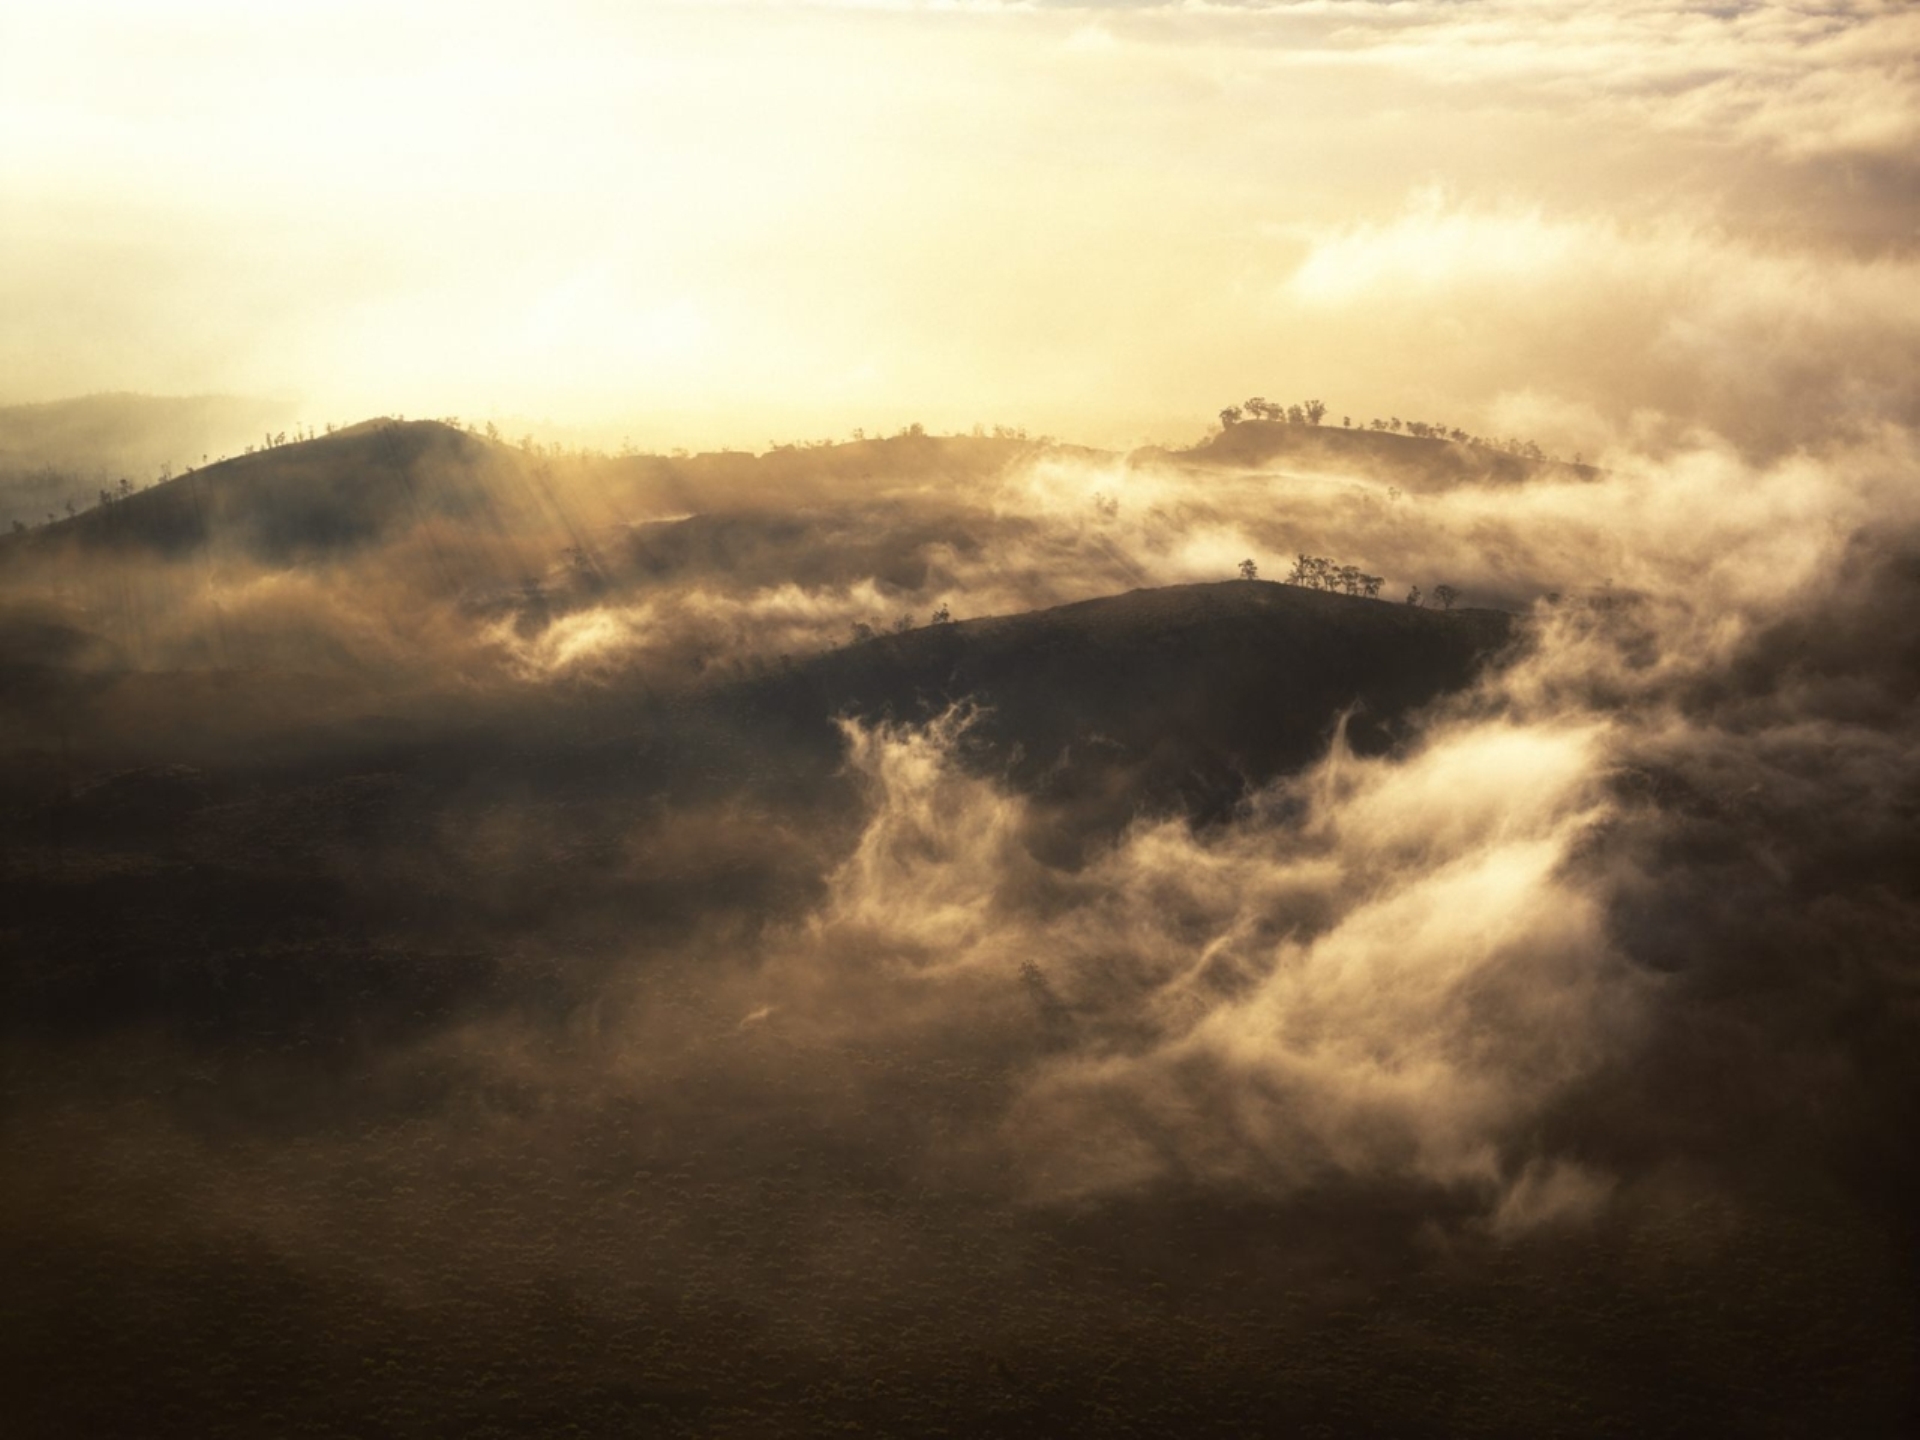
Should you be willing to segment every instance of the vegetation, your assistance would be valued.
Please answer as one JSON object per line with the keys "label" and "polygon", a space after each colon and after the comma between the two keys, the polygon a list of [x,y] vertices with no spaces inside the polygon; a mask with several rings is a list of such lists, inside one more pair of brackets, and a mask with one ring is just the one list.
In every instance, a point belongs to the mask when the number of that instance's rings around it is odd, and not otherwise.
{"label": "vegetation", "polygon": [[[1527,461],[1543,463],[1555,460],[1537,442],[1511,437],[1484,437],[1444,423],[1394,418],[1375,418],[1359,427],[1364,430],[1447,442],[1508,455]],[[1297,426],[1320,426],[1328,408],[1318,399],[1283,406],[1255,396],[1238,405],[1229,405],[1218,412],[1222,428],[1230,428],[1248,419]],[[1342,428],[1354,428],[1351,416],[1342,417]],[[1579,456],[1572,463],[1583,464]]]}
{"label": "vegetation", "polygon": [[[1369,574],[1359,567],[1304,553],[1298,554],[1283,583],[1306,589],[1366,598],[1378,598],[1385,578]],[[1434,586],[1432,597],[1444,611],[1452,610],[1460,598],[1460,592],[1448,583]],[[1255,580],[1259,574],[1256,562],[1250,558],[1239,563],[1238,574],[1242,580]],[[1404,603],[1418,609],[1425,603],[1422,588],[1415,584],[1409,590]],[[1556,593],[1550,597],[1551,603],[1558,603],[1560,596]]]}
{"label": "vegetation", "polygon": [[1376,599],[1385,578],[1365,573],[1357,566],[1337,563],[1329,559],[1300,553],[1283,583],[1312,589]]}

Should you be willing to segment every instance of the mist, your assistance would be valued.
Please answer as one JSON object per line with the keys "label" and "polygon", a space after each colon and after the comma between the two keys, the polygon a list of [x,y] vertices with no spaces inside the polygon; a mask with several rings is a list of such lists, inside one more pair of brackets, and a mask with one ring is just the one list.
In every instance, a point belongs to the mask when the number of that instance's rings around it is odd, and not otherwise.
{"label": "mist", "polygon": [[577,443],[706,449],[923,423],[941,433],[1000,423],[1110,447],[1191,439],[1193,421],[1244,392],[1339,395],[1370,415],[1403,406],[1484,432],[1517,428],[1568,454],[1647,425],[1705,423],[1742,442],[1791,442],[1772,405],[1912,404],[1913,17],[1898,4],[1711,12],[1651,4],[1603,17],[1535,5],[978,5],[564,5],[530,15],[298,5],[265,19],[222,4],[152,10],[102,2],[6,17],[6,310],[0,394],[35,402],[98,390],[288,394],[315,425],[389,413],[545,420]]}
{"label": "mist", "polygon": [[4,1366],[22,1434],[1175,1434],[1905,1434],[1914,1427],[1920,1078],[1920,309],[1915,309],[1913,16],[1902,7],[1439,5],[745,5],[466,11],[84,5],[0,19],[0,512],[0,1019]]}
{"label": "mist", "polygon": [[[537,1356],[530,1295],[565,1294],[574,1335],[674,1334],[632,1393],[521,1358],[514,1373],[567,1412],[704,1427],[764,1371],[878,1365],[901,1386],[858,1410],[911,1428],[915,1396],[1045,1429],[1078,1412],[1091,1373],[1180,1317],[1253,1393],[1317,1414],[1326,1358],[1274,1373],[1246,1337],[1321,1333],[1337,1294],[1438,1324],[1396,1286],[1543,1285],[1596,1246],[1625,1277],[1574,1293],[1633,1312],[1673,1302],[1644,1253],[1772,1318],[1766,1404],[1837,1403],[1785,1337],[1811,1313],[1848,1335],[1845,1394],[1864,1424],[1899,1411],[1911,1312],[1898,1277],[1915,1174],[1906,1128],[1915,764],[1911,446],[1897,428],[1766,461],[1719,442],[1576,467],[1445,442],[1243,421],[1194,449],[1108,453],[1031,440],[924,436],[688,459],[532,453],[439,423],[386,421],[233,460],[14,538],[9,556],[11,902],[12,1127],[32,1162],[9,1187],[10,1227],[47,1255],[29,1297],[59,1355],[104,1295],[56,1280],[72,1247],[108,1247],[129,1358],[167,1351],[155,1324],[220,1345],[224,1299],[171,1315],[157,1255],[245,1256],[243,1291],[281,1274],[303,1301],[245,1348],[290,1393],[329,1369],[348,1309],[400,1347],[423,1397],[496,1345]],[[1503,1340],[1491,1360],[1447,1362],[1467,1394],[1497,1394],[1516,1430],[1551,1410]],[[1379,599],[1229,577],[1324,553],[1380,578]],[[1661,1350],[1677,1394],[1733,1405],[1700,1341]],[[488,1318],[459,1360],[416,1325],[460,1302]],[[1142,1425],[1195,1382],[1179,1361],[1126,1401]],[[448,1414],[534,1423],[486,1385]],[[1110,1313],[1093,1331],[1064,1323],[1093,1285]],[[1466,597],[1446,612],[1401,596],[1445,582]],[[982,1285],[1031,1293],[1032,1302],[969,1309]],[[1489,1333],[1547,1323],[1501,1302]],[[890,1319],[933,1306],[941,1326],[895,1333]],[[1395,1400],[1393,1424],[1453,1423]],[[1777,1288],[1726,1291],[1763,1262]],[[1194,679],[1155,686],[1176,650]],[[309,1394],[304,1414],[362,1414]]]}

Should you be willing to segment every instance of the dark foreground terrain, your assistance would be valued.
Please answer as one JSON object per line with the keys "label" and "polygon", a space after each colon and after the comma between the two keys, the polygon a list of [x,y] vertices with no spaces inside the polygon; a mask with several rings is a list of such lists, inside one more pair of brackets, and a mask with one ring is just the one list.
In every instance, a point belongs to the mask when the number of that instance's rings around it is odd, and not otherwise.
{"label": "dark foreground terrain", "polygon": [[[447,434],[369,430],[299,459],[270,505],[163,491],[33,546],[98,545],[83,600],[34,584],[0,627],[0,1051],[7,1163],[0,1184],[0,1383],[10,1436],[1900,1435],[1915,1420],[1914,1175],[1910,877],[1897,810],[1863,855],[1844,834],[1788,840],[1773,797],[1653,764],[1611,777],[1625,815],[1679,818],[1589,834],[1568,865],[1637,864],[1648,878],[1607,922],[1661,1001],[1660,1018],[1493,1145],[1483,1175],[1427,1173],[1395,1141],[1286,1171],[1221,1163],[1191,1135],[1266,1154],[1231,1089],[1173,1119],[1144,1107],[1128,1121],[1160,1159],[1128,1184],[1062,1183],[1031,1120],[1037,1080],[1151,1051],[1168,982],[1088,917],[1175,877],[1192,886],[1143,912],[1172,947],[1219,948],[1205,878],[1261,837],[1308,825],[1335,757],[1411,757],[1436,715],[1469,716],[1494,703],[1474,687],[1536,643],[1525,625],[1493,610],[1439,611],[1252,581],[1160,587],[796,652],[527,683],[481,683],[465,658],[385,669],[340,660],[343,634],[259,608],[319,553],[370,555],[357,586],[413,565],[474,614],[535,637],[613,591],[644,595],[689,571],[816,566],[834,514],[774,525],[750,507],[719,523],[581,541],[566,568],[516,577],[539,492],[461,479],[510,462]],[[169,648],[162,614],[111,598],[181,592],[217,544],[275,568],[207,613],[205,652]],[[903,593],[967,542],[938,506],[898,512]],[[1542,1153],[1612,1176],[1603,1204],[1565,1210],[1525,1179]],[[1300,888],[1408,840],[1362,834],[1304,864]],[[1499,1044],[1500,995],[1466,988],[1463,1047]],[[1218,958],[1183,994],[1233,998],[1257,981]],[[1302,901],[1265,938],[1271,954],[1333,922]]]}
{"label": "dark foreground terrain", "polygon": [[[1897,1253],[1817,1176],[1739,1216],[1677,1169],[1593,1228],[1500,1242],[1471,1226],[1471,1202],[1438,1187],[1332,1179],[1281,1200],[1170,1179],[1136,1194],[1040,1207],[940,1152],[936,1137],[990,1126],[1017,1075],[1056,1043],[1045,1001],[1005,978],[1017,1014],[973,1035],[912,1020],[849,1040],[741,1026],[727,1006],[755,931],[801,921],[861,822],[834,715],[922,717],[964,698],[992,707],[968,738],[972,765],[1037,798],[1035,853],[1069,868],[1136,803],[1219,816],[1242,787],[1304,763],[1352,705],[1366,744],[1384,746],[1412,707],[1462,683],[1505,636],[1503,616],[1430,612],[1237,582],[880,638],[794,669],[656,705],[600,694],[537,716],[517,707],[302,735],[225,762],[199,748],[13,757],[4,882],[9,1135],[6,1327],[13,1434],[782,1434],[1800,1434],[1818,1414],[1848,1434],[1894,1434],[1908,1394],[1911,1322]],[[258,676],[186,678],[237,705]]]}

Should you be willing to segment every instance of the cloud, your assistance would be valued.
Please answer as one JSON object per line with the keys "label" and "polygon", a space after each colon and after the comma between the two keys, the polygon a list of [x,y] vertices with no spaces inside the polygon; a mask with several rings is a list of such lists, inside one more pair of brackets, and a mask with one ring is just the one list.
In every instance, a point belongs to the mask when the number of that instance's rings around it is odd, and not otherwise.
{"label": "cloud", "polygon": [[1541,1183],[1520,1137],[1558,1095],[1626,1041],[1646,991],[1607,940],[1603,896],[1570,862],[1607,810],[1603,731],[1490,722],[1445,729],[1411,759],[1363,761],[1337,751],[1319,768],[1256,800],[1248,814],[1217,833],[1197,834],[1176,820],[1140,824],[1076,874],[1054,872],[1026,849],[1027,803],[956,763],[967,718],[952,714],[925,730],[848,729],[851,762],[871,793],[871,819],[793,952],[776,948],[755,995],[782,995],[772,1021],[857,1044],[874,1026],[909,1048],[940,1045],[932,1036],[972,1028],[988,1043],[1039,1045],[989,1149],[1013,1155],[1021,1188],[1052,1201],[1174,1179],[1287,1194],[1330,1172],[1467,1187],[1515,1225]]}
{"label": "cloud", "polygon": [[1635,225],[1616,219],[1460,204],[1430,191],[1391,220],[1332,227],[1316,236],[1283,291],[1288,301],[1365,334],[1421,337],[1415,353],[1443,357],[1448,368],[1482,377],[1489,389],[1543,390],[1554,404],[1605,414],[1621,444],[1653,441],[1648,422],[1664,426],[1669,437],[1702,427],[1767,452],[1830,440],[1887,422],[1914,424],[1915,358],[1920,352],[1920,265],[1901,255],[1866,258],[1763,245],[1681,221]]}
{"label": "cloud", "polygon": [[[949,1045],[1014,1056],[1007,1099],[967,1132],[947,1134],[938,1163],[1007,1176],[1023,1196],[1050,1205],[1171,1185],[1287,1197],[1328,1182],[1438,1187],[1463,1199],[1494,1236],[1587,1223],[1623,1190],[1650,1182],[1649,1131],[1628,1098],[1725,1023],[1726,1064],[1758,1065],[1769,1043],[1796,1025],[1790,1002],[1704,1021],[1700,988],[1780,983],[1752,969],[1753,928],[1822,905],[1836,934],[1859,924],[1917,923],[1908,901],[1897,920],[1827,870],[1843,830],[1861,825],[1884,846],[1916,779],[1905,639],[1879,664],[1865,656],[1845,673],[1891,703],[1868,709],[1893,728],[1861,723],[1863,692],[1798,676],[1816,650],[1797,649],[1781,631],[1813,626],[1839,652],[1913,631],[1894,598],[1919,518],[1900,497],[1904,450],[1871,446],[1755,468],[1723,450],[1639,463],[1595,482],[1471,488],[1423,500],[1432,535],[1476,536],[1504,515],[1521,567],[1618,537],[1619,591],[1537,609],[1531,647],[1398,751],[1364,760],[1337,744],[1320,764],[1252,796],[1223,826],[1144,818],[1078,864],[1062,867],[1033,845],[1033,800],[964,761],[969,718],[956,712],[922,729],[846,725],[848,763],[868,794],[868,818],[810,919],[775,934],[737,1013],[772,1005],[765,1021],[813,1054],[883,1044],[906,1053],[943,1054]],[[1658,1157],[1707,1154],[1718,1105],[1713,1094],[1669,1095]],[[1786,1104],[1829,1105],[1853,1083],[1812,1056],[1793,1062],[1805,1096]],[[1057,460],[1022,478],[1031,496],[1071,493]],[[1143,510],[1176,488],[1164,473],[1143,476]],[[1835,982],[1855,1000],[1885,982],[1860,973]],[[1243,481],[1223,475],[1212,503],[1231,506]]]}
{"label": "cloud", "polygon": [[[1636,255],[1647,232],[1719,237],[1738,272],[1771,255],[1787,288],[1837,254],[1843,270],[1882,255],[1898,284],[1911,239],[1912,16],[1896,7],[1736,10],[1500,4],[850,10],[814,7],[575,7],[452,30],[432,5],[410,13],[394,43],[436,56],[425,74],[351,45],[352,25],[302,13],[299,46],[257,26],[83,8],[35,18],[0,123],[35,143],[11,146],[0,186],[25,222],[6,237],[9,328],[0,337],[0,383],[25,399],[98,388],[293,390],[312,414],[526,412],[651,444],[763,443],[768,435],[923,421],[943,429],[1001,420],[1117,445],[1181,433],[1248,391],[1320,392],[1338,406],[1404,407],[1422,390],[1459,412],[1548,371],[1563,398],[1621,415],[1648,403],[1624,357],[1580,348],[1610,298],[1630,315],[1647,302],[1645,283],[1605,239],[1569,233],[1602,216]],[[1414,297],[1399,329],[1324,325],[1287,285],[1302,249],[1355,226],[1388,227],[1407,194],[1438,182],[1464,219],[1429,233],[1435,263],[1404,252],[1387,269]],[[1487,301],[1489,256],[1514,261],[1516,283],[1557,257],[1590,304],[1522,311]],[[1697,241],[1664,275],[1677,328],[1689,324],[1686,284],[1710,274],[1715,245]],[[354,123],[313,129],[316,105],[352,93]],[[1463,288],[1441,325],[1421,315],[1455,273]],[[1545,355],[1545,317],[1576,327]],[[1664,407],[1686,415],[1695,399],[1669,382]],[[1696,419],[1724,424],[1727,403],[1709,396]],[[1768,322],[1729,335],[1736,356]]]}
{"label": "cloud", "polygon": [[1815,8],[1761,4],[1707,8],[1656,1],[1598,8],[1500,0],[1466,6],[1448,3],[1307,3],[1096,5],[1057,7],[1111,17],[1137,40],[1174,36],[1188,43],[1237,44],[1268,52],[1294,68],[1391,69],[1412,86],[1496,88],[1495,103],[1586,113],[1594,123],[1649,125],[1695,137],[1757,145],[1789,160],[1873,156],[1907,160],[1920,133],[1920,77],[1911,60],[1920,45],[1920,22],[1907,5],[1871,1]]}

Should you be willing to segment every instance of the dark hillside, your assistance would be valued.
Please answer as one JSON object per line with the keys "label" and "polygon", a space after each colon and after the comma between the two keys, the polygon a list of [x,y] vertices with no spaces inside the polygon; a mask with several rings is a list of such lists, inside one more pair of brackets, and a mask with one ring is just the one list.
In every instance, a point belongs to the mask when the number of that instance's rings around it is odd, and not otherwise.
{"label": "dark hillside", "polygon": [[[362,695],[293,669],[140,670],[51,605],[0,624],[26,704],[0,704],[0,1049],[9,1073],[3,1366],[20,1435],[1182,1435],[1901,1434],[1914,1330],[1899,1266],[1868,1222],[1812,1187],[1743,1238],[1724,1209],[1642,1186],[1594,1227],[1487,1233],[1477,1192],[1388,1169],[1272,1192],[1187,1172],[1085,1203],[1036,1204],[996,1139],[1039,1075],[1115,1062],[1156,999],[1124,946],[1063,956],[1100,841],[1136,812],[1218,816],[1253,782],[1312,759],[1347,711],[1356,748],[1392,745],[1414,709],[1465,683],[1509,640],[1513,620],[1238,581],[1162,589],[894,634],[721,683],[637,675]],[[873,804],[833,718],[918,718],[962,700],[984,706],[963,758],[1039,802],[986,806],[1019,822],[991,838],[1018,856],[929,901],[944,926],[1031,913],[984,965],[944,980],[862,907],[832,908]],[[1633,1066],[1543,1120],[1607,1158],[1715,1118],[1729,1076],[1773,1077],[1782,1047],[1737,1071],[1714,1014],[1676,1034],[1665,1065]],[[664,570],[768,565],[760,525],[686,528]],[[1179,1124],[1237,1123],[1232,1092],[1200,1091]],[[1360,1009],[1394,1007],[1393,970],[1356,967]],[[1463,1046],[1498,1034],[1499,1008],[1468,990]],[[935,789],[926,842],[969,834]],[[806,521],[782,555],[842,533]],[[1192,985],[1235,986],[1239,971],[1210,962]],[[1765,1080],[1748,1123],[1778,1131]],[[1575,1424],[1570,1407],[1596,1389],[1610,1405]],[[1792,1149],[1781,1172],[1819,1174]]]}
{"label": "dark hillside", "polygon": [[1410,711],[1470,681],[1478,665],[1511,638],[1514,617],[1488,610],[1434,611],[1262,582],[1236,581],[1141,591],[1047,610],[924,627],[801,659],[753,678],[659,689],[649,678],[457,698],[280,668],[143,671],[95,635],[45,619],[21,618],[0,630],[11,713],[0,744],[67,746],[76,775],[164,765],[266,767],[267,784],[279,754],[321,758],[322,768],[355,765],[368,740],[402,724],[425,754],[449,725],[481,752],[493,743],[533,765],[630,770],[620,756],[637,745],[661,758],[689,747],[702,758],[680,769],[663,758],[656,782],[674,791],[764,773],[768,754],[794,748],[810,778],[838,763],[837,715],[912,723],[966,701],[981,711],[970,733],[976,754],[1019,786],[1063,788],[1096,771],[1118,804],[1214,806],[1323,752],[1344,713],[1349,744],[1364,754],[1392,745]]}
{"label": "dark hillside", "polygon": [[[854,532],[877,519],[868,506],[894,488],[964,490],[996,473],[1030,445],[1018,440],[907,435],[809,447],[777,446],[764,453],[718,452],[689,456],[564,455],[503,445],[439,422],[376,419],[325,435],[216,463],[95,507],[92,488],[79,515],[0,538],[0,562],[67,554],[176,558],[207,548],[275,567],[363,552],[436,521],[441,543],[470,547],[512,537],[556,547],[638,523],[629,540],[638,577],[663,578],[718,558],[727,569],[755,558],[727,554],[758,523],[791,540],[811,521],[797,506],[846,507],[832,534],[813,537],[835,576],[893,539],[861,542]],[[678,535],[652,524],[664,516],[693,519],[693,529]],[[867,497],[846,509],[849,492]]]}
{"label": "dark hillside", "polygon": [[1264,582],[1232,581],[1146,590],[1031,613],[937,626],[879,638],[825,655],[758,693],[800,715],[847,712],[871,719],[919,720],[964,700],[983,709],[971,733],[980,755],[1018,784],[1064,803],[1079,823],[1104,829],[1146,804],[1217,815],[1255,784],[1304,765],[1324,751],[1341,716],[1347,716],[1347,740],[1358,753],[1377,753],[1394,743],[1411,711],[1469,683],[1479,664],[1511,638],[1514,617],[1489,609],[1442,612]]}
{"label": "dark hillside", "polygon": [[1171,460],[1189,464],[1255,467],[1289,464],[1356,470],[1417,490],[1474,482],[1516,484],[1535,479],[1590,480],[1599,475],[1596,467],[1549,460],[1532,460],[1495,449],[1450,440],[1344,427],[1300,425],[1249,419],[1234,424],[1202,444],[1186,450],[1165,452]]}
{"label": "dark hillside", "polygon": [[[831,652],[776,675],[657,698],[620,685],[411,706],[382,716],[338,711],[338,689],[294,673],[117,673],[64,632],[34,633],[41,688],[0,733],[0,915],[14,956],[5,1009],[20,1023],[89,1025],[171,1017],[191,1027],[377,1025],[387,1004],[416,1003],[411,967],[423,950],[479,957],[435,984],[493,985],[508,936],[669,928],[715,904],[760,913],[812,894],[807,876],[849,840],[858,810],[835,717],[918,720],[967,700],[984,710],[966,739],[971,763],[1040,801],[1030,843],[1041,860],[1071,866],[1140,810],[1218,817],[1255,784],[1323,754],[1344,711],[1356,749],[1390,745],[1408,712],[1465,683],[1510,634],[1511,617],[1493,611],[1435,612],[1253,581],[1131,593],[1035,613],[936,626]],[[744,808],[763,816],[753,835],[692,858],[672,840],[694,817]],[[209,989],[228,965],[257,977],[244,992]],[[284,951],[299,967],[279,975],[258,957]],[[328,959],[328,932],[352,953]],[[647,860],[656,847],[674,858],[661,870]]]}
{"label": "dark hillside", "polygon": [[535,496],[506,451],[440,423],[371,421],[324,437],[282,446],[208,466],[61,522],[11,539],[10,546],[27,551],[74,547],[85,551],[175,556],[209,545],[230,549],[270,564],[362,548],[437,516],[496,530],[537,509]]}

